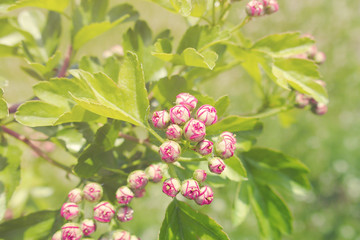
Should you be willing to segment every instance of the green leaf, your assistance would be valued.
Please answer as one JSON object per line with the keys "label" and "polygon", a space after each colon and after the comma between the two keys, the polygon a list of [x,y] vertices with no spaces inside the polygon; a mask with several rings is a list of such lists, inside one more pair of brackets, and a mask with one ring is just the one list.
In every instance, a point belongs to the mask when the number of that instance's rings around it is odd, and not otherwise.
{"label": "green leaf", "polygon": [[238,188],[235,194],[235,197],[231,213],[231,217],[234,228],[235,227],[239,226],[246,218],[249,212],[250,208],[250,204],[248,192],[248,183],[244,181],[240,183],[238,183]]}
{"label": "green leaf", "polygon": [[260,230],[261,238],[264,239],[274,240],[281,239],[281,234],[284,233],[290,234],[292,231],[292,217],[290,212],[288,208],[284,202],[270,187],[258,185],[254,183],[250,183],[252,184],[248,184],[248,192],[251,204],[256,216]]}
{"label": "green leaf", "polygon": [[0,88],[0,119],[4,118],[8,116],[9,116],[8,106],[6,101],[5,100],[2,96],[3,96],[3,90],[4,89]]}
{"label": "green leaf", "polygon": [[226,111],[228,108],[230,104],[230,100],[228,96],[222,96],[224,97],[220,97],[216,102],[214,106],[217,111],[217,116],[219,117],[223,116]]}
{"label": "green leaf", "polygon": [[113,22],[106,21],[99,23],[93,23],[85,26],[79,30],[76,34],[74,38],[74,42],[73,46],[74,50],[78,50],[81,47],[86,43],[95,38],[117,26],[119,24],[125,20],[130,16],[126,15]]}
{"label": "green leaf", "polygon": [[173,7],[169,0],[148,0],[155,3],[172,12],[176,12],[176,11]]}
{"label": "green leaf", "polygon": [[208,127],[207,128],[206,130],[207,134],[212,135],[218,135],[225,131],[234,132],[248,131],[253,129],[255,128],[257,123],[258,123],[258,119],[257,118],[236,116],[234,114],[233,116],[229,116]]}
{"label": "green leaf", "polygon": [[87,18],[89,22],[100,22],[105,20],[105,18],[107,10],[109,4],[109,0],[82,0],[81,2],[81,6],[87,14],[88,15]]}
{"label": "green leaf", "polygon": [[243,180],[247,177],[247,173],[246,170],[241,161],[237,156],[234,156],[226,160],[226,167],[223,174],[228,178],[233,181],[235,181],[239,182]]}
{"label": "green leaf", "polygon": [[274,65],[272,71],[275,76],[280,79],[286,81],[289,85],[295,89],[300,92],[308,95],[312,97],[317,101],[323,103],[328,103],[327,93],[324,87],[314,81],[321,78],[320,74],[318,71],[318,66],[313,62],[308,60],[302,59],[279,59],[275,59]]}
{"label": "green leaf", "polygon": [[[186,92],[190,91],[189,90],[187,86],[186,80],[183,77],[176,75],[170,78],[166,77],[159,80],[157,84],[157,87],[155,97],[159,98],[159,95],[161,95],[165,98],[166,102],[162,102],[162,104],[166,104],[167,103],[169,107],[174,101],[179,93]],[[161,101],[161,99],[157,100]]]}
{"label": "green leaf", "polygon": [[147,126],[148,124],[147,120],[149,103],[147,96],[147,91],[145,87],[145,83],[142,69],[137,57],[134,53],[128,52],[125,57],[124,63],[121,67],[119,77],[118,86],[109,77],[102,73],[98,73],[94,75],[81,70],[74,70],[70,72],[75,76],[85,81],[94,94],[91,98],[78,96],[73,96],[77,103],[82,107],[99,115],[116,119],[126,121],[139,126]]}
{"label": "green leaf", "polygon": [[12,46],[8,46],[6,45],[0,44],[0,57],[4,57],[15,56],[17,52],[17,48]]}
{"label": "green leaf", "polygon": [[275,34],[267,36],[259,40],[254,44],[252,48],[265,52],[270,55],[274,57],[285,57],[294,55],[306,52],[312,45],[316,42],[310,38],[306,37],[302,37],[299,32],[288,32],[290,33]]}
{"label": "green leaf", "polygon": [[113,22],[125,16],[125,15],[129,16],[123,22],[134,21],[138,20],[139,14],[134,8],[132,5],[128,4],[124,3],[126,4],[122,4],[114,6],[107,14],[110,21]]}
{"label": "green leaf", "polygon": [[174,199],[167,208],[165,217],[160,231],[159,240],[166,240],[170,239],[183,240],[195,239],[218,240],[229,240],[228,236],[223,231],[221,226],[217,224],[214,220],[207,216],[193,209],[187,204]]}
{"label": "green leaf", "polygon": [[121,126],[121,122],[116,121],[112,124],[106,124],[97,130],[94,142],[88,146],[85,150],[80,156],[77,164],[74,168],[75,173],[79,176],[83,178],[87,178],[92,176],[105,164],[104,159],[104,153],[108,151],[114,147],[115,140],[117,139]]}
{"label": "green leaf", "polygon": [[18,0],[15,4],[9,7],[8,10],[12,10],[24,7],[35,7],[42,8],[50,10],[59,12],[63,12],[68,5],[70,0],[60,0],[62,1],[56,0]]}
{"label": "green leaf", "polygon": [[[19,218],[4,222],[0,226],[0,235],[2,239],[9,240],[34,239],[40,239],[42,235],[47,234],[47,230],[44,225],[44,223],[48,221],[53,222],[53,220],[59,212],[61,210],[51,211],[47,210],[45,211],[41,211],[29,214],[30,215],[24,216]],[[36,228],[42,231],[36,231],[30,236],[27,232]],[[51,228],[51,224],[48,226],[50,231]]]}
{"label": "green leaf", "polygon": [[[57,49],[60,42],[61,30],[62,32],[61,23],[61,16],[59,13],[50,11],[48,14],[46,21],[46,24],[43,29],[41,33],[41,38],[44,42],[43,44],[46,50],[48,56],[53,56],[55,53]],[[56,56],[60,56],[59,54]]]}

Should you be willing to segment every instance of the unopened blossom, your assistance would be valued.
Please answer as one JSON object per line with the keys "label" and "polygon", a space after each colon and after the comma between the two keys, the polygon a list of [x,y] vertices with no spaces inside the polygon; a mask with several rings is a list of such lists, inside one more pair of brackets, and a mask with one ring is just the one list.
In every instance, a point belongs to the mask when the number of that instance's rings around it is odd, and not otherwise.
{"label": "unopened blossom", "polygon": [[189,109],[189,111],[192,111],[196,107],[198,100],[193,96],[188,93],[181,93],[176,96],[176,104],[178,105],[182,105]]}
{"label": "unopened blossom", "polygon": [[213,193],[212,189],[208,186],[205,186],[200,189],[200,194],[195,198],[195,202],[200,205],[206,205],[210,204],[213,200]]}
{"label": "unopened blossom", "polygon": [[161,110],[163,111],[157,111],[153,113],[152,120],[153,126],[160,129],[166,128],[168,125],[170,120],[170,116],[168,112],[165,110]]}
{"label": "unopened blossom", "polygon": [[160,166],[161,165],[154,164],[152,164],[146,168],[145,171],[146,174],[149,180],[155,183],[160,182],[162,180],[163,176],[162,170]]}
{"label": "unopened blossom", "polygon": [[67,223],[63,225],[61,229],[62,235],[62,240],[80,240],[82,237],[82,232],[79,225],[74,223]]}
{"label": "unopened blossom", "polygon": [[170,140],[165,142],[159,147],[159,153],[162,160],[167,163],[172,163],[176,161],[180,156],[181,152],[181,148],[179,144],[173,141]]}
{"label": "unopened blossom", "polygon": [[205,137],[206,133],[206,128],[204,123],[200,121],[195,119],[191,119],[184,127],[184,135],[186,139],[191,141],[194,142],[198,142],[202,141]]}
{"label": "unopened blossom", "polygon": [[117,212],[117,219],[122,222],[126,222],[132,220],[133,218],[133,212],[134,212],[132,208],[127,206],[123,206],[122,208],[121,206]]}
{"label": "unopened blossom", "polygon": [[52,236],[51,240],[62,240],[62,234],[60,229],[59,231],[58,231]]}
{"label": "unopened blossom", "polygon": [[81,226],[81,230],[82,230],[84,236],[88,236],[95,232],[96,230],[96,225],[94,220],[90,219],[84,219],[82,222]]}
{"label": "unopened blossom", "polygon": [[136,189],[142,189],[147,185],[148,181],[148,180],[147,176],[145,172],[141,170],[137,170],[130,173],[127,179],[128,185],[131,189],[135,190]]}
{"label": "unopened blossom", "polygon": [[197,152],[204,156],[207,155],[211,154],[213,150],[213,142],[205,139],[201,141],[196,145],[196,152]]}
{"label": "unopened blossom", "polygon": [[194,181],[195,180],[199,182],[199,183],[203,183],[206,179],[207,175],[205,171],[201,169],[196,169],[193,174]]}
{"label": "unopened blossom", "polygon": [[226,159],[232,157],[234,154],[235,149],[235,145],[233,141],[231,139],[225,138],[220,138],[220,140],[215,143],[215,149],[216,155],[222,158],[222,159]]}
{"label": "unopened blossom", "polygon": [[134,197],[134,193],[133,192],[130,188],[126,186],[121,186],[123,187],[119,187],[116,192],[116,198],[119,204],[125,204],[125,205],[129,204]]}
{"label": "unopened blossom", "polygon": [[297,92],[296,91],[295,102],[295,106],[299,108],[303,108],[308,105],[309,105],[310,101],[311,98],[307,96],[304,94]]}
{"label": "unopened blossom", "polygon": [[181,125],[187,122],[190,118],[190,112],[185,106],[181,105],[177,105],[170,109],[170,119],[173,124],[176,124]]}
{"label": "unopened blossom", "polygon": [[248,16],[253,17],[260,16],[264,15],[265,11],[263,1],[261,0],[252,0],[246,5],[246,9],[245,9]]}
{"label": "unopened blossom", "polygon": [[321,64],[320,65],[324,63],[326,59],[326,57],[325,53],[321,52],[317,52],[314,58],[314,60],[317,64]]}
{"label": "unopened blossom", "polygon": [[76,188],[72,190],[71,190],[68,195],[68,201],[74,203],[80,203],[82,200],[83,196],[82,196],[83,194],[81,189],[77,188]]}
{"label": "unopened blossom", "polygon": [[193,200],[198,196],[200,192],[200,188],[199,187],[198,182],[192,179],[188,179],[184,181],[183,180],[181,187],[181,192],[183,196],[189,199]]}
{"label": "unopened blossom", "polygon": [[315,56],[318,50],[317,51],[317,47],[316,45],[312,45],[307,51],[306,53],[308,58],[310,59],[314,59]]}
{"label": "unopened blossom", "polygon": [[270,0],[266,1],[268,2],[267,6],[265,6],[265,10],[266,14],[271,14],[277,12],[279,9],[279,5],[277,1],[278,0]]}
{"label": "unopened blossom", "polygon": [[175,178],[169,178],[165,180],[163,184],[162,191],[167,195],[171,197],[174,197],[179,193],[181,185],[179,179]]}
{"label": "unopened blossom", "polygon": [[97,183],[89,183],[84,187],[83,191],[83,195],[85,199],[91,202],[96,202],[100,201],[103,195],[103,189],[101,185]]}
{"label": "unopened blossom", "polygon": [[234,134],[230,132],[226,131],[220,134],[220,138],[226,139],[230,140],[233,144],[236,144],[236,139]]}
{"label": "unopened blossom", "polygon": [[179,126],[175,124],[171,124],[167,129],[166,131],[166,135],[167,139],[172,140],[180,140],[182,136],[182,130]]}
{"label": "unopened blossom", "polygon": [[62,217],[63,217],[67,220],[72,220],[79,216],[79,208],[77,204],[73,203],[64,203],[62,206],[61,210],[60,212]]}
{"label": "unopened blossom", "polygon": [[213,173],[220,174],[224,171],[225,167],[225,163],[224,162],[221,158],[216,157],[211,159],[210,159],[208,163],[209,170]]}
{"label": "unopened blossom", "polygon": [[327,105],[322,103],[318,103],[314,105],[313,105],[311,109],[313,113],[317,114],[318,115],[323,115],[327,113],[328,109]]}
{"label": "unopened blossom", "polygon": [[114,237],[111,239],[116,240],[131,240],[131,234],[128,232],[124,230],[118,230],[114,232],[112,237]]}
{"label": "unopened blossom", "polygon": [[146,189],[144,188],[142,189],[134,189],[135,198],[141,198],[145,195],[146,191]]}
{"label": "unopened blossom", "polygon": [[110,222],[113,217],[114,217],[115,213],[115,208],[108,202],[102,201],[104,202],[101,202],[94,207],[94,219],[100,222]]}
{"label": "unopened blossom", "polygon": [[196,115],[196,119],[201,121],[202,122],[207,126],[211,125],[217,122],[218,117],[217,116],[217,112],[215,108],[213,106],[209,105],[203,105],[197,110]]}

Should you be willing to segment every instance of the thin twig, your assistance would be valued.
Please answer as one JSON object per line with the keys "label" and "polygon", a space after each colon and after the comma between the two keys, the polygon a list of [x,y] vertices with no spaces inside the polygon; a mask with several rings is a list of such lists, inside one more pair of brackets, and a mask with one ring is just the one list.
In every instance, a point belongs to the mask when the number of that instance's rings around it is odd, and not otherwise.
{"label": "thin twig", "polygon": [[1,128],[4,132],[13,137],[21,141],[27,145],[38,155],[44,159],[51,164],[64,170],[67,172],[72,174],[72,172],[71,168],[64,165],[56,161],[49,156],[45,153],[32,142],[31,140],[24,136],[4,126],[1,126]]}
{"label": "thin twig", "polygon": [[57,77],[61,78],[66,76],[66,73],[69,66],[71,57],[73,50],[72,46],[69,46],[69,47],[66,53],[63,64],[60,70],[57,75]]}

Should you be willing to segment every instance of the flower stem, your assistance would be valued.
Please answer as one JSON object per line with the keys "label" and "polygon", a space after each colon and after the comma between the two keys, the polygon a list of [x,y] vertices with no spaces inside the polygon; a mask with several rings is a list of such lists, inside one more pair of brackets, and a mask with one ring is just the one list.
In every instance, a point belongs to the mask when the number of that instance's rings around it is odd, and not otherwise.
{"label": "flower stem", "polygon": [[229,31],[232,33],[240,29],[247,23],[251,20],[251,17],[247,16],[246,16],[242,22],[234,27],[235,28],[233,28]]}

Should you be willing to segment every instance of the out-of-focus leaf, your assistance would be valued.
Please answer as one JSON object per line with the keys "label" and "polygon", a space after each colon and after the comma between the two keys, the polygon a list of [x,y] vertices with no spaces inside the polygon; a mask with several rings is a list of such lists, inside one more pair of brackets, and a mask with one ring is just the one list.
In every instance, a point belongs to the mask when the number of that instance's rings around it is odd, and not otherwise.
{"label": "out-of-focus leaf", "polygon": [[0,57],[6,57],[15,56],[17,52],[17,47],[9,46],[0,44]]}
{"label": "out-of-focus leaf", "polygon": [[207,134],[212,135],[216,135],[220,134],[225,131],[234,132],[247,131],[251,130],[255,128],[257,123],[258,123],[258,119],[257,118],[247,117],[233,116],[229,116],[225,118],[210,126],[206,129]]}
{"label": "out-of-focus leaf", "polygon": [[150,1],[160,5],[161,6],[166,9],[172,12],[176,12],[176,11],[173,7],[169,0],[148,0]]}
{"label": "out-of-focus leaf", "polygon": [[83,178],[87,178],[93,176],[101,167],[101,166],[105,164],[103,157],[105,152],[109,151],[110,149],[114,147],[114,143],[118,136],[121,124],[122,123],[116,120],[113,124],[106,124],[102,127],[97,130],[95,137],[94,142],[88,146],[85,150],[80,156],[77,164],[74,168],[75,173],[79,176]]}
{"label": "out-of-focus leaf", "polygon": [[171,3],[174,9],[180,13],[181,15],[185,16],[189,16],[191,12],[192,7],[191,0],[170,0]]}
{"label": "out-of-focus leaf", "polygon": [[246,170],[241,161],[237,156],[234,156],[226,160],[226,167],[223,173],[223,175],[230,179],[230,180],[239,182],[243,180],[243,179],[247,177],[247,173]]}
{"label": "out-of-focus leaf", "polygon": [[[50,231],[53,220],[56,216],[60,210],[52,211],[47,210],[45,211],[41,211],[29,214],[29,215],[8,221],[4,222],[0,225],[0,235],[2,239],[7,240],[35,239],[39,239],[44,236],[47,232],[46,226]],[[45,225],[44,225],[46,221],[50,223]]]}
{"label": "out-of-focus leaf", "polygon": [[43,29],[41,33],[44,47],[46,49],[48,57],[49,56],[54,56],[55,52],[58,47],[60,40],[61,30],[62,32],[61,23],[61,18],[60,14],[56,12],[50,11],[47,16],[46,24]]}
{"label": "out-of-focus leaf", "polygon": [[283,200],[269,187],[260,185],[253,183],[248,183],[248,192],[251,205],[255,213],[258,223],[262,240],[263,239],[272,239],[274,240],[281,239],[281,234],[290,234],[292,231],[292,216],[287,206]]}
{"label": "out-of-focus leaf", "polygon": [[244,221],[248,214],[250,209],[250,205],[248,193],[248,184],[246,181],[242,181],[244,182],[238,183],[238,188],[236,192],[234,201],[231,213],[231,217],[234,228],[238,226]]}
{"label": "out-of-focus leaf", "polygon": [[86,142],[81,133],[80,133],[74,128],[69,126],[59,130],[56,134],[55,139],[61,143],[67,150],[73,153],[78,153]]}
{"label": "out-of-focus leaf", "polygon": [[0,89],[0,119],[7,117],[9,114],[7,102],[5,100],[2,96],[3,96],[3,91],[1,87]]}
{"label": "out-of-focus leaf", "polygon": [[217,112],[217,116],[219,117],[223,116],[226,111],[228,108],[230,104],[230,100],[228,96],[222,96],[224,97],[220,97],[216,102],[214,106]]}
{"label": "out-of-focus leaf", "polygon": [[81,7],[83,8],[87,15],[87,18],[88,22],[92,23],[93,22],[101,22],[105,20],[105,18],[107,10],[109,4],[109,0],[82,0],[81,3]]}
{"label": "out-of-focus leaf", "polygon": [[221,226],[217,224],[214,220],[207,216],[193,209],[187,204],[174,199],[170,204],[167,209],[163,223],[160,231],[159,240],[177,239],[178,240],[200,239],[215,240],[227,240],[229,239],[225,232],[223,231]]}
{"label": "out-of-focus leaf", "polygon": [[316,82],[314,81],[321,78],[320,74],[318,71],[318,66],[313,62],[308,60],[302,59],[283,59],[279,58],[275,60],[274,65],[272,70],[274,75],[278,78],[285,81],[292,87],[296,90],[300,92],[308,95],[312,97],[317,101],[323,103],[328,103],[327,94],[325,88]]}
{"label": "out-of-focus leaf", "polygon": [[274,57],[283,57],[290,56],[298,54],[303,53],[309,49],[316,42],[310,38],[306,37],[302,37],[299,32],[287,32],[289,33],[276,34],[270,35],[263,38],[254,43],[253,48],[267,53]]}
{"label": "out-of-focus leaf", "polygon": [[122,4],[114,6],[108,13],[107,15],[110,21],[113,22],[125,16],[125,15],[129,16],[123,22],[134,21],[138,20],[139,14],[134,8],[132,5],[128,4],[124,3],[126,4]]}
{"label": "out-of-focus leaf", "polygon": [[12,10],[24,7],[35,7],[42,8],[50,10],[59,12],[63,12],[68,5],[70,0],[60,0],[62,1],[54,0],[18,0],[15,4],[9,7],[8,10]]}

